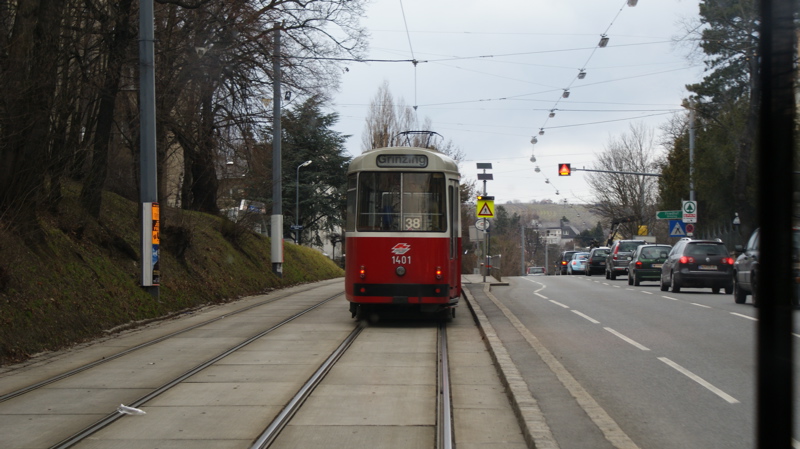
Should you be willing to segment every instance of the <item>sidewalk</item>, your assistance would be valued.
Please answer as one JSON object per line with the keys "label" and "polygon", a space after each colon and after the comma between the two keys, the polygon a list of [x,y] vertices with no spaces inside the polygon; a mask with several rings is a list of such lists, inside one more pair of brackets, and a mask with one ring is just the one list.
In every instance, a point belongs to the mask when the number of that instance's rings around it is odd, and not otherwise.
{"label": "sidewalk", "polygon": [[[467,284],[480,284],[484,283],[484,276],[477,274],[462,274],[462,283]],[[494,277],[490,276],[485,276],[485,282],[493,286],[505,286],[510,285],[505,281],[498,281]]]}

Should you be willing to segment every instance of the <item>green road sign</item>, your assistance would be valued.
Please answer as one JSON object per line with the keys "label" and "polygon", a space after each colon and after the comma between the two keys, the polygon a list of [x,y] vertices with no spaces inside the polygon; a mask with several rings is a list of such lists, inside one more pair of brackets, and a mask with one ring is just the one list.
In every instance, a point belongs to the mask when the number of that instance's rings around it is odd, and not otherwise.
{"label": "green road sign", "polygon": [[673,211],[657,211],[656,216],[657,219],[666,219],[673,220],[678,219],[678,220],[682,219],[682,210],[675,210]]}

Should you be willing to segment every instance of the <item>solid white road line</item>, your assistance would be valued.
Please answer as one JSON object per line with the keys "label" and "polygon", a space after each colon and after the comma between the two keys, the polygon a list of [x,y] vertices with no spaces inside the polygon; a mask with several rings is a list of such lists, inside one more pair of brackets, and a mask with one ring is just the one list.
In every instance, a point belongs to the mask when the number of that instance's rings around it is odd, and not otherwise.
{"label": "solid white road line", "polygon": [[538,293],[533,293],[536,295],[544,299],[548,299],[547,297],[543,295]]}
{"label": "solid white road line", "polygon": [[608,327],[603,328],[621,339],[638,348],[644,351],[649,351],[650,349],[644,346],[632,339]]}
{"label": "solid white road line", "polygon": [[569,309],[570,307],[568,306],[553,300],[549,300],[550,302],[559,306],[565,308]]}
{"label": "solid white road line", "polygon": [[586,319],[595,324],[600,324],[600,322],[578,311],[573,309],[572,312]]}
{"label": "solid white road line", "polygon": [[703,379],[685,368],[665,357],[659,357],[658,359],[680,372],[701,385],[731,404],[739,403],[739,401]]}
{"label": "solid white road line", "polygon": [[737,316],[754,321],[758,321],[758,319],[756,318],[741,314],[733,312],[729,312],[733,315]]}

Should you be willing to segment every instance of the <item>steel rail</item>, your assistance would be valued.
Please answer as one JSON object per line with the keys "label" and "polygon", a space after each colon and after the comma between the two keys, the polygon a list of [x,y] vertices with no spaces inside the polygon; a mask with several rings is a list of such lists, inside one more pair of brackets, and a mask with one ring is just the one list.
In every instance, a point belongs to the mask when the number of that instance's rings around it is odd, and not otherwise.
{"label": "steel rail", "polygon": [[259,437],[252,444],[251,449],[264,449],[270,446],[313,391],[321,382],[335,364],[353,343],[363,329],[363,325],[359,324],[326,360],[301,388],[291,400],[287,404]]}
{"label": "steel rail", "polygon": [[[47,379],[8,393],[0,395],[0,403],[4,402],[74,375],[129,354],[132,352],[145,348],[184,333],[212,323],[230,316],[234,315],[280,300],[298,293],[302,293],[314,289],[314,287],[300,291],[288,293],[241,308],[234,311],[185,328],[141,344],[137,345],[122,351],[73,369]],[[340,293],[335,296],[341,296],[344,293]]]}
{"label": "steel rail", "polygon": [[452,449],[454,446],[454,440],[452,422],[452,414],[451,393],[449,373],[448,353],[446,327],[445,322],[440,322],[438,336],[439,341],[438,348],[438,362],[437,366],[438,374],[437,420],[438,418],[437,433],[437,449]]}
{"label": "steel rail", "polygon": [[[217,362],[288,323],[325,304],[342,295],[344,293],[340,293],[326,299],[321,302],[285,319],[280,322],[261,332],[234,346],[159,387],[146,395],[129,404],[130,407],[137,408],[172,388],[185,380]],[[64,449],[69,448],[79,443],[95,433],[111,424],[125,415],[119,412],[114,412],[79,432],[63,440],[49,449]]]}

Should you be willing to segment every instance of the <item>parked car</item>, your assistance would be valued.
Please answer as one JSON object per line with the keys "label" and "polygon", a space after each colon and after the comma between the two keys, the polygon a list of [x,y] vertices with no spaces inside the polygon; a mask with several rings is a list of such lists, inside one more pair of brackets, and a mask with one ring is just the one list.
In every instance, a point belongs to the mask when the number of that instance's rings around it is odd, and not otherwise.
{"label": "parked car", "polygon": [[585,275],[590,276],[595,273],[599,274],[605,271],[606,260],[610,251],[610,247],[599,247],[591,249],[586,266]]}
{"label": "parked car", "polygon": [[683,238],[674,245],[661,269],[660,285],[662,291],[670,290],[676,293],[683,287],[711,288],[714,293],[719,293],[722,288],[727,295],[733,292],[733,268],[734,260],[729,254],[723,242],[719,240],[695,240],[688,238]]}
{"label": "parked car", "polygon": [[734,264],[734,288],[733,292],[734,300],[737,304],[742,304],[746,302],[746,296],[750,293],[753,297],[753,304],[757,305],[756,286],[756,281],[755,277],[758,270],[759,241],[760,229],[756,229],[750,237],[745,248],[740,245],[736,245],[736,250],[741,253],[737,258]]}
{"label": "parked car", "polygon": [[544,267],[528,267],[527,271],[527,275],[545,275],[546,271]]}
{"label": "parked car", "polygon": [[617,275],[626,275],[628,271],[628,257],[632,255],[633,251],[639,246],[646,244],[645,240],[617,240],[610,248],[609,254],[606,260],[605,274],[607,279],[615,280]]}
{"label": "parked car", "polygon": [[556,270],[556,274],[563,275],[567,274],[567,265],[572,258],[573,255],[580,251],[575,251],[569,250],[571,251],[563,251],[560,256],[560,258],[557,262]]}
{"label": "parked car", "polygon": [[661,268],[672,248],[670,245],[656,244],[646,244],[638,247],[631,256],[628,267],[628,284],[631,285],[639,286],[641,281],[659,281],[661,274]]}
{"label": "parked car", "polygon": [[567,275],[584,274],[586,267],[586,263],[590,254],[586,252],[579,252],[574,254],[567,266]]}
{"label": "parked car", "polygon": [[[758,306],[757,291],[759,256],[760,229],[756,229],[751,235],[745,247],[736,244],[736,251],[740,253],[733,265],[733,291],[734,301],[738,304],[745,304],[747,294],[752,295],[753,306]],[[800,275],[800,228],[794,228],[792,233],[793,249],[792,257],[793,263],[793,278],[795,282],[795,288],[793,292],[792,305],[798,306],[798,295]]]}

